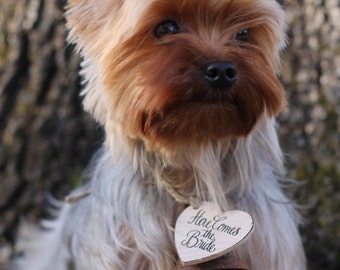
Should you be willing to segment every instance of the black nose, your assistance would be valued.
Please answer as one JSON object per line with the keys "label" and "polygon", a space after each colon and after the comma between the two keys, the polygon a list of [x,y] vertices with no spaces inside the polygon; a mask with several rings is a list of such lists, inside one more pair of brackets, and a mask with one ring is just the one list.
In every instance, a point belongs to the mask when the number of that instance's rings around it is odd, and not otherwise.
{"label": "black nose", "polygon": [[207,65],[204,70],[204,77],[213,88],[222,90],[227,89],[234,84],[237,79],[237,71],[235,65],[230,62],[224,61],[220,61],[218,62],[214,62]]}

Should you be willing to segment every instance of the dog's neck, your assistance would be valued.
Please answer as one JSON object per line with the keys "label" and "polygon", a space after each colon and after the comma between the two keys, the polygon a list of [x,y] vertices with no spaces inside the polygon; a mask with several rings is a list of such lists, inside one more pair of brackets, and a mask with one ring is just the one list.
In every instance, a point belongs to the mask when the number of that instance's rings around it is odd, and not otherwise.
{"label": "dog's neck", "polygon": [[274,120],[266,120],[259,123],[257,128],[248,137],[221,141],[219,142],[213,141],[200,147],[183,149],[182,152],[178,152],[173,155],[166,153],[149,151],[141,140],[131,140],[125,143],[130,147],[121,144],[122,140],[117,136],[111,139],[109,146],[114,160],[125,158],[129,159],[128,163],[133,165],[131,169],[140,175],[147,185],[151,183],[156,186],[158,190],[164,189],[179,203],[190,203],[194,200],[199,202],[208,200],[215,202],[223,208],[227,208],[233,198],[239,198],[252,193],[254,184],[274,174],[282,174],[282,154],[277,139]]}

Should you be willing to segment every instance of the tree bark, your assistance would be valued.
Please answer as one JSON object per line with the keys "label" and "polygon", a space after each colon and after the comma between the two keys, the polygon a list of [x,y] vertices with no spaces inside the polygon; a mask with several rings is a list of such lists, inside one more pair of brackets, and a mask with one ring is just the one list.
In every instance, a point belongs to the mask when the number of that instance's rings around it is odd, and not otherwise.
{"label": "tree bark", "polygon": [[[14,243],[20,215],[35,217],[40,215],[46,191],[51,192],[58,198],[62,198],[70,188],[78,183],[81,173],[88,161],[91,154],[98,145],[96,141],[100,133],[89,116],[83,112],[79,95],[80,79],[78,75],[78,59],[73,52],[73,48],[65,43],[65,29],[63,15],[63,1],[45,0],[0,0],[1,17],[0,22],[0,170],[0,244]],[[7,250],[0,250],[0,259],[6,255]]]}

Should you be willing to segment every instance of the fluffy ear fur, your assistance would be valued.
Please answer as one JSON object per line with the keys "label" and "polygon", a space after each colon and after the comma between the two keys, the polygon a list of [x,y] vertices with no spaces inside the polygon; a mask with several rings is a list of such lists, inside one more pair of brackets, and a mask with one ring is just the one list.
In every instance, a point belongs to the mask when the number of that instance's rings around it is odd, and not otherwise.
{"label": "fluffy ear fur", "polygon": [[66,10],[65,17],[67,22],[66,26],[68,30],[68,42],[76,44],[79,51],[87,58],[91,57],[91,58],[95,57],[94,53],[94,49],[98,47],[103,37],[102,33],[107,26],[114,24],[118,19],[118,14],[122,5],[122,1],[116,0],[101,0],[100,2],[88,0],[70,0],[66,6],[67,12]]}
{"label": "fluffy ear fur", "polygon": [[81,74],[83,78],[83,90],[81,94],[84,98],[83,103],[85,110],[92,114],[95,119],[101,123],[104,123],[107,110],[107,105],[105,101],[104,94],[101,89],[100,81],[98,77],[100,73],[96,64],[92,59],[96,59],[96,54],[95,50],[102,41],[103,37],[102,33],[103,29],[109,25],[110,19],[114,21],[117,17],[122,4],[120,3],[123,1],[103,0],[99,2],[88,0],[70,0],[66,7],[67,11],[65,14],[66,22],[67,20],[66,26],[68,30],[68,42],[75,44],[78,52],[83,58],[81,65],[82,70]]}
{"label": "fluffy ear fur", "polygon": [[104,125],[107,115],[107,107],[106,98],[103,89],[101,75],[105,68],[97,64],[101,61],[103,48],[108,49],[114,48],[118,44],[124,39],[128,38],[132,34],[140,14],[147,8],[149,4],[143,1],[119,0],[102,0],[98,1],[90,0],[69,0],[66,9],[65,17],[66,19],[66,26],[68,30],[68,42],[76,45],[77,51],[83,59],[81,65],[81,74],[83,78],[83,90],[81,94],[84,98],[83,103],[85,110],[92,114],[97,121]]}

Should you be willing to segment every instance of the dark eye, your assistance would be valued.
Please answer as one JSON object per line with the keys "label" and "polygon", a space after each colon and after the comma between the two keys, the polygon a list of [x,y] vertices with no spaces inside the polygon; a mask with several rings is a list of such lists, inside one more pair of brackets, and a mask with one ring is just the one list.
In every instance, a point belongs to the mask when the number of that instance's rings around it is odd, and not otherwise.
{"label": "dark eye", "polygon": [[178,25],[175,21],[167,21],[160,23],[154,30],[154,36],[158,39],[160,39],[166,35],[171,35],[176,34],[180,32],[180,29]]}
{"label": "dark eye", "polygon": [[248,41],[249,39],[249,29],[244,29],[240,31],[235,34],[233,38],[239,41]]}

